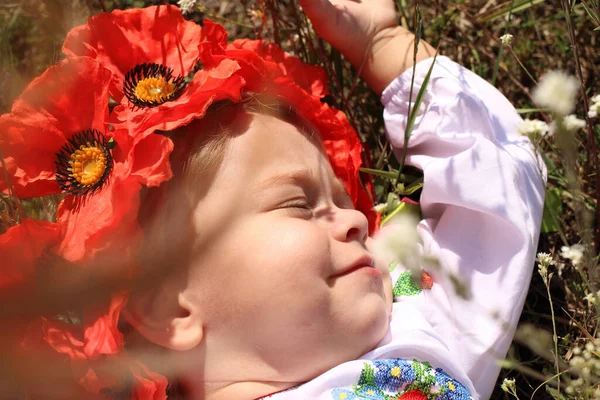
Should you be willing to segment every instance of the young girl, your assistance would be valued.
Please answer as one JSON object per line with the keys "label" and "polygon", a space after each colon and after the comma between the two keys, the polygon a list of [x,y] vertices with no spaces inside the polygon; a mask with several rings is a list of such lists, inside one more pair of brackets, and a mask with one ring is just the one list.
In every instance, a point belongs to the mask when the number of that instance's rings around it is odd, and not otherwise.
{"label": "young girl", "polygon": [[[538,239],[543,202],[544,178],[528,140],[515,134],[520,118],[508,100],[482,79],[442,55],[433,60],[434,50],[422,41],[413,67],[414,36],[397,25],[393,1],[305,0],[300,2],[318,34],[344,54],[374,91],[382,95],[387,133],[398,157],[402,155],[413,74],[415,95],[420,90],[431,64],[435,63],[408,145],[407,163],[423,169],[424,183],[420,204],[423,218],[417,227],[423,255],[439,260],[439,266],[427,265],[428,283],[402,294],[402,267],[396,268],[392,283],[386,265],[376,261],[369,243],[375,222],[365,190],[357,185],[357,139],[344,117],[318,102],[323,93],[322,72],[261,43],[239,41],[225,50],[225,32],[207,20],[203,28],[182,21],[173,7],[155,7],[141,13],[121,12],[98,16],[70,33],[64,45],[70,79],[82,94],[78,98],[60,97],[40,106],[27,90],[9,115],[0,119],[1,144],[15,193],[26,197],[49,193],[55,185],[68,194],[59,211],[54,252],[70,262],[111,261],[111,273],[142,260],[139,270],[148,276],[130,295],[112,294],[105,313],[83,320],[83,333],[44,318],[44,340],[57,351],[71,356],[80,383],[90,392],[116,397],[223,399],[489,399],[499,372],[498,360],[506,354],[525,298]],[[18,146],[28,145],[28,128],[88,133],[68,136],[69,145],[60,148],[55,177],[27,167]],[[131,393],[102,381],[105,371],[86,368],[82,374],[80,362],[126,353],[137,356]],[[23,117],[42,109],[59,122],[44,128]],[[59,113],[64,102],[80,107],[97,102],[96,113],[77,114]],[[62,92],[59,72],[51,72],[37,83]],[[125,338],[115,331],[120,310],[129,328]],[[183,80],[199,59],[203,67],[185,87]],[[152,34],[135,41],[131,37],[151,25]],[[120,104],[108,115],[108,94]],[[167,390],[157,372],[168,376],[171,384]],[[131,46],[131,52],[116,45],[119,40]],[[150,37],[161,45],[154,52]],[[55,95],[45,86],[48,98]],[[142,241],[138,221],[145,233]]]}

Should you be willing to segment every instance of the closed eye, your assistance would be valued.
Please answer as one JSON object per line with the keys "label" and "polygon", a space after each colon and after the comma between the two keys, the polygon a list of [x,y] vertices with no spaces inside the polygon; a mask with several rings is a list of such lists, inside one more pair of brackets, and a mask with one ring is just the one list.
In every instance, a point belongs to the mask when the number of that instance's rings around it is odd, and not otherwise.
{"label": "closed eye", "polygon": [[303,199],[298,199],[300,200],[295,200],[284,203],[278,209],[283,209],[295,214],[302,214],[302,216],[306,216],[311,215],[312,217],[312,209],[311,205],[307,201]]}

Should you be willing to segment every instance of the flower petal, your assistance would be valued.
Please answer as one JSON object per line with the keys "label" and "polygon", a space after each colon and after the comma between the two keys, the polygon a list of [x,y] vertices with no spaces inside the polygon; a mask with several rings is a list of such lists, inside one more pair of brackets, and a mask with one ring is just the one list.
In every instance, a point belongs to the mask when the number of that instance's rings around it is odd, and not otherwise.
{"label": "flower petal", "polygon": [[143,139],[135,146],[134,153],[134,163],[132,167],[132,176],[138,177],[140,182],[146,186],[150,187],[159,185],[163,182],[171,179],[172,175],[169,156],[173,150],[173,143],[171,139],[162,135],[154,134]]}
{"label": "flower petal", "polygon": [[58,225],[54,223],[30,219],[26,219],[19,225],[12,226],[4,234],[0,235],[0,260],[2,260],[0,271],[0,289],[5,289],[12,286],[23,284],[33,277],[36,263],[45,250],[55,245],[59,239],[59,232]]}
{"label": "flower petal", "polygon": [[124,339],[122,334],[118,329],[118,322],[121,311],[127,302],[128,296],[122,292],[112,295],[108,305],[102,305],[98,308],[94,310],[87,310],[84,314],[84,344],[83,351],[88,358],[93,359],[102,354],[114,354],[120,351],[124,344]]}
{"label": "flower petal", "polygon": [[[267,62],[276,64],[281,75],[290,77],[295,83],[314,96],[322,97],[328,94],[327,85],[327,76],[324,69],[318,66],[302,62],[300,59],[285,52],[277,45],[261,40],[240,39],[234,41],[229,45],[229,49],[242,49],[249,50],[261,57]],[[227,54],[231,54],[230,50]]]}

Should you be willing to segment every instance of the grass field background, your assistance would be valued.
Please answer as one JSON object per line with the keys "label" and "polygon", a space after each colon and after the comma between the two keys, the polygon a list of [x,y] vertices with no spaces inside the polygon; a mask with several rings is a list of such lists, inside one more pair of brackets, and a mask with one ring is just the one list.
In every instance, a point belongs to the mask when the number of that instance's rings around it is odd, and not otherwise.
{"label": "grass field background", "polygon": [[[549,174],[543,230],[538,251],[551,254],[555,265],[550,265],[546,279],[534,272],[519,330],[503,367],[493,398],[543,399],[548,398],[600,398],[600,342],[596,348],[597,312],[594,294],[599,289],[597,216],[599,195],[597,150],[600,127],[597,119],[589,118],[585,127],[561,141],[552,136],[535,138],[535,143],[543,154]],[[600,92],[600,57],[599,46],[600,8],[597,1],[535,0],[490,1],[474,0],[451,1],[437,0],[422,1],[400,0],[398,6],[400,24],[414,31],[421,25],[421,38],[438,47],[440,52],[475,72],[496,86],[514,105],[524,117],[550,122],[553,116],[533,102],[532,89],[546,71],[559,69],[574,75],[582,86],[575,114],[585,120],[592,96]],[[340,55],[316,37],[294,1],[197,1],[188,17],[200,22],[205,16],[225,25],[231,37],[268,38],[307,61],[323,65],[330,77],[331,102],[345,112],[371,150],[371,168],[389,171],[399,167],[384,136],[379,99],[356,77],[356,73]],[[31,80],[60,59],[62,42],[69,29],[84,22],[88,16],[102,11],[159,4],[155,1],[105,0],[0,0],[0,113],[9,112],[12,102]],[[56,198],[27,202],[26,209],[33,215],[51,219]],[[585,244],[584,261],[578,265],[561,256],[561,248],[579,243]],[[9,206],[14,200],[3,196],[0,200],[0,233],[15,222]],[[397,191],[387,178],[376,178],[377,201],[385,202],[390,191]],[[499,37],[506,34],[514,35],[510,45],[503,45]]]}

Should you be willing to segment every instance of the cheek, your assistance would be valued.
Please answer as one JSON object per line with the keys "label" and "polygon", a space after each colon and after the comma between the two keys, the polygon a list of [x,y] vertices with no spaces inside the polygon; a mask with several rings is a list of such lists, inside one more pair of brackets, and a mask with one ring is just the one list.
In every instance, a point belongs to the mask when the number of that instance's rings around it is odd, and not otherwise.
{"label": "cheek", "polygon": [[[220,301],[222,307],[224,303],[231,304],[231,310],[246,310],[268,306],[272,309],[274,303],[286,303],[311,298],[313,302],[326,301],[327,291],[326,279],[331,269],[331,260],[328,235],[325,230],[314,223],[294,218],[281,218],[264,216],[238,221],[232,226],[210,247],[210,251],[198,262],[201,276],[197,279],[205,288],[204,295],[213,301]],[[207,286],[214,290],[206,290]]]}
{"label": "cheek", "polygon": [[331,260],[328,235],[315,224],[304,220],[296,219],[265,218],[244,228],[245,244],[239,248],[245,254],[239,254],[242,263],[245,267],[244,275],[251,280],[260,280],[257,284],[272,292],[278,288],[289,290],[294,290],[297,286],[308,285],[315,285],[316,280],[324,281],[331,266]]}

